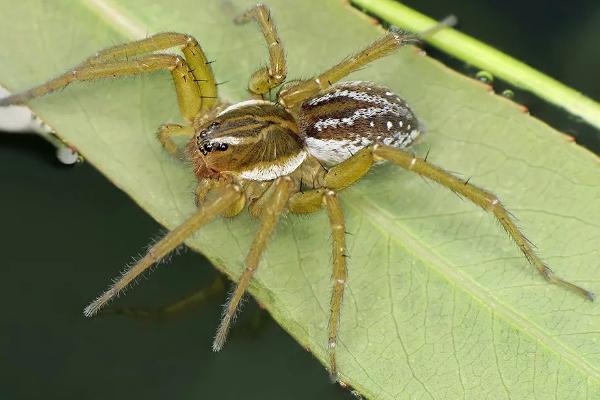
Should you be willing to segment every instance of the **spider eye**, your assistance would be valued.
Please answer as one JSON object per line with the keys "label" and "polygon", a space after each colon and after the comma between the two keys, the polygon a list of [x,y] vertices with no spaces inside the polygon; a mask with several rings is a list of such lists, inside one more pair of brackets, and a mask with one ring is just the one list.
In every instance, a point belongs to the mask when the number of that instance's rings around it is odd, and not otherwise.
{"label": "spider eye", "polygon": [[210,143],[205,143],[203,144],[199,143],[199,150],[203,153],[201,154],[206,155],[213,150],[214,150],[213,145]]}
{"label": "spider eye", "polygon": [[220,151],[224,151],[228,149],[228,144],[226,143],[220,143],[218,146],[218,150]]}

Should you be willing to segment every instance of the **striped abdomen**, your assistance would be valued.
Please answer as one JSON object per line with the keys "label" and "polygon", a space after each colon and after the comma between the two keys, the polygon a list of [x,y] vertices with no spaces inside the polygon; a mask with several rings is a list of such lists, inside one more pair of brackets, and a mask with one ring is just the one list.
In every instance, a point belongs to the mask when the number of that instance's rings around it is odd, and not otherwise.
{"label": "striped abdomen", "polygon": [[422,127],[404,100],[387,88],[373,83],[356,81],[337,84],[326,91],[304,102],[300,109],[298,117],[300,131],[304,138],[307,149],[315,157],[326,164],[333,165],[344,161],[363,148],[375,143],[379,143],[402,148],[410,145],[422,131]]}

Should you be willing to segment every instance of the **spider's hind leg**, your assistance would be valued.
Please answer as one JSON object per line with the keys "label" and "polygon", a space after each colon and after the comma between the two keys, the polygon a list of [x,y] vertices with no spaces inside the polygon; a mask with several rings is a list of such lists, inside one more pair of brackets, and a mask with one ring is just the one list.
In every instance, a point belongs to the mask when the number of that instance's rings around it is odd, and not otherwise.
{"label": "spider's hind leg", "polygon": [[320,92],[328,88],[351,73],[356,71],[368,64],[392,53],[405,45],[418,43],[421,38],[435,34],[442,29],[453,25],[456,21],[454,17],[449,17],[423,32],[416,34],[411,34],[395,29],[390,30],[386,35],[375,41],[359,52],[348,57],[336,65],[323,72],[319,75],[312,78],[291,84],[283,89],[279,95],[279,102],[288,109],[295,109],[306,100],[316,95]]}
{"label": "spider's hind leg", "polygon": [[547,281],[564,287],[575,292],[589,300],[593,300],[595,296],[592,292],[560,278],[537,256],[530,243],[513,221],[510,214],[494,194],[475,186],[428,162],[424,159],[416,157],[407,151],[398,148],[382,145],[374,145],[373,150],[373,156],[377,159],[387,160],[409,171],[414,172],[447,188],[493,214],[519,248],[530,264],[536,268]]}

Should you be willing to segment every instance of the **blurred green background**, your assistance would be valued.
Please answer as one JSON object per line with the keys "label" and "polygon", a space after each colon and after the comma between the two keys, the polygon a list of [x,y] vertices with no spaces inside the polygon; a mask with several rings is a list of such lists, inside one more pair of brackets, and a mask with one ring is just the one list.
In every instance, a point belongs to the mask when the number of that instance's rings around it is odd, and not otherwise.
{"label": "blurred green background", "polygon": [[[192,306],[172,318],[159,320],[110,315],[87,320],[82,316],[82,308],[102,290],[121,267],[146,246],[162,229],[124,194],[114,187],[88,164],[75,167],[63,167],[55,160],[53,148],[37,136],[0,133],[2,236],[2,269],[0,339],[0,397],[8,399],[98,399],[102,398],[125,399],[199,399],[207,398],[230,399],[352,399],[352,394],[330,383],[323,367],[284,332],[253,301],[249,301],[224,350],[216,355],[209,348],[219,319],[224,292],[204,303]],[[592,0],[553,1],[513,0],[496,1],[466,0],[454,1],[412,0],[404,3],[437,19],[454,12],[459,18],[459,29],[502,50],[596,99],[600,99],[600,53],[597,39],[600,35],[600,2]],[[201,255],[186,252],[158,268],[114,304],[120,306],[153,307],[168,304],[211,284],[219,275]],[[600,153],[599,133],[577,119],[524,93],[516,91],[515,100],[529,107],[533,115],[576,137],[579,142]],[[470,74],[477,72],[428,48],[429,53]],[[507,87],[495,81],[498,92]]]}

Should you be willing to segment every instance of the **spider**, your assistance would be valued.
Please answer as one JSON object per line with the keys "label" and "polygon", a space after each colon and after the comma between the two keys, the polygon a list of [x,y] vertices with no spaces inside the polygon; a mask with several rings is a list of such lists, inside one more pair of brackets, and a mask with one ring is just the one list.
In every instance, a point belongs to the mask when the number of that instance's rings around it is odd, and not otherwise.
{"label": "spider", "polygon": [[[196,195],[198,210],[183,223],[151,247],[141,259],[128,269],[104,292],[83,310],[86,316],[92,316],[141,274],[168,254],[199,228],[219,216],[234,217],[247,208],[261,223],[245,260],[245,268],[228,300],[213,343],[213,350],[218,351],[222,348],[239,304],[255,272],[275,226],[283,213],[307,214],[326,209],[331,227],[333,273],[327,336],[328,366],[333,380],[337,379],[336,348],[340,315],[347,278],[344,213],[337,193],[355,183],[380,161],[386,161],[438,183],[493,214],[528,261],[547,281],[563,286],[593,301],[593,293],[558,277],[536,254],[531,244],[515,224],[513,218],[495,195],[432,164],[407,150],[423,132],[422,124],[404,100],[387,87],[370,82],[356,81],[338,82],[354,71],[452,23],[447,20],[420,34],[409,34],[394,29],[365,48],[315,77],[286,83],[287,69],[283,46],[268,8],[259,4],[235,19],[236,23],[257,22],[264,36],[269,53],[268,64],[251,75],[248,86],[252,99],[231,105],[219,99],[212,68],[198,42],[191,35],[168,32],[103,50],[58,77],[26,91],[0,100],[0,106],[19,104],[64,87],[73,82],[132,75],[162,70],[170,71],[175,87],[180,111],[187,125],[166,124],[159,127],[158,138],[167,151],[177,157],[185,156],[191,161],[198,180]],[[185,57],[159,52],[178,46]],[[188,139],[188,145],[181,151],[175,140],[176,136]],[[275,101],[263,99],[278,87]]]}

